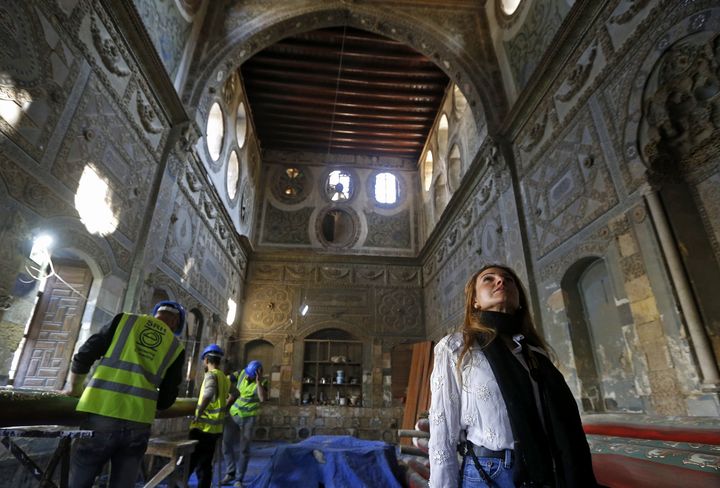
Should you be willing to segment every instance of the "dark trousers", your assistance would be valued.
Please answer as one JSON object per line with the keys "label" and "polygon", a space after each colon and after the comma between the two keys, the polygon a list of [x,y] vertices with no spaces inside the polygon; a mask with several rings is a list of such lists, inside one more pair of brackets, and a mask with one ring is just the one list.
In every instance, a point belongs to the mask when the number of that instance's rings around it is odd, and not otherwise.
{"label": "dark trousers", "polygon": [[89,488],[93,486],[95,479],[100,473],[105,463],[111,461],[110,488],[127,488],[135,485],[150,435],[150,426],[96,415],[90,415],[81,424],[81,428],[95,431],[94,437],[85,439],[77,439],[74,444],[71,459],[69,486],[73,488]]}
{"label": "dark trousers", "polygon": [[221,434],[216,434],[206,433],[198,429],[191,429],[189,435],[190,440],[199,440],[190,459],[189,469],[190,473],[196,472],[198,483],[198,488],[210,488],[212,480],[213,458],[217,442],[221,438]]}

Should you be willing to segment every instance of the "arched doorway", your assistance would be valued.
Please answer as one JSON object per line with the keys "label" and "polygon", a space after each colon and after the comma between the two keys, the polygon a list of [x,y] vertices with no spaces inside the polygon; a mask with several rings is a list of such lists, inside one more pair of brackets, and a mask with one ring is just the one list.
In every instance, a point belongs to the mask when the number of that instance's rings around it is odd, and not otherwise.
{"label": "arched doorway", "polygon": [[581,395],[583,410],[587,412],[642,411],[644,407],[635,385],[635,373],[633,365],[632,336],[632,326],[621,312],[622,306],[627,306],[613,284],[606,260],[598,257],[582,259],[570,268],[563,278],[562,287],[566,298],[568,318],[570,322],[570,334],[577,373],[581,383]]}

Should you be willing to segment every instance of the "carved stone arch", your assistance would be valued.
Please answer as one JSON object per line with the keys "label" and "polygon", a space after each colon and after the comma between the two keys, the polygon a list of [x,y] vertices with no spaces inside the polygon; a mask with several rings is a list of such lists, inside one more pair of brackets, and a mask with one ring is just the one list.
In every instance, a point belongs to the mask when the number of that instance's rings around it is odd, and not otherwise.
{"label": "carved stone arch", "polygon": [[[673,97],[693,97],[692,90],[697,87],[688,86],[693,77],[700,78],[703,64],[699,63],[683,68],[681,64],[692,59],[718,62],[720,38],[713,30],[713,24],[706,19],[720,15],[720,7],[689,15],[657,35],[644,60],[639,64],[631,83],[626,112],[626,123],[623,134],[622,151],[627,165],[642,164],[649,172],[642,177],[676,180],[680,173],[688,172],[688,158],[692,159],[698,147],[688,146],[687,135],[689,122],[703,127],[718,136],[718,127],[710,127],[712,121],[708,119],[699,124],[695,121],[671,119],[663,105],[672,103]],[[715,94],[709,99],[720,111],[720,94]],[[711,140],[712,136],[708,134],[703,140]],[[718,77],[716,72],[714,76],[716,83]]]}
{"label": "carved stone arch", "polygon": [[270,340],[266,337],[262,337],[247,341],[243,346],[243,365],[238,365],[238,369],[246,364],[251,360],[260,360],[263,366],[265,377],[271,371],[273,370],[273,366],[278,358],[276,358],[276,350],[277,346]]}
{"label": "carved stone arch", "polygon": [[[218,92],[228,72],[238,69],[245,61],[261,50],[289,36],[317,29],[346,25],[378,34],[402,42],[430,58],[460,87],[471,108],[478,128],[486,123],[491,131],[499,126],[506,110],[505,94],[501,85],[494,77],[491,69],[484,70],[480,65],[484,52],[470,52],[455,43],[450,33],[429,21],[414,17],[404,9],[380,10],[371,5],[349,4],[329,6],[322,0],[315,0],[297,8],[289,4],[286,8],[272,11],[240,25],[225,38],[219,40],[217,44],[207,46],[205,52],[214,53],[197,70],[194,83],[188,96],[190,106],[198,108],[198,121],[204,106],[209,108],[210,91]],[[496,112],[485,112],[486,107],[496,107]],[[224,76],[218,78],[217,73],[219,68],[224,72]],[[422,32],[423,38],[418,38],[418,32]]]}
{"label": "carved stone arch", "polygon": [[591,331],[584,309],[582,298],[578,285],[584,272],[592,265],[603,257],[590,255],[581,258],[571,264],[565,271],[560,278],[561,287],[574,363],[580,385],[580,394],[583,412],[599,412],[604,411],[603,397]]}
{"label": "carved stone arch", "polygon": [[117,266],[113,253],[112,248],[106,239],[89,234],[81,223],[77,219],[60,217],[46,221],[42,225],[43,231],[51,233],[55,238],[55,249],[64,248],[71,249],[83,256],[88,262],[93,262],[99,275],[105,276],[114,271],[120,275],[125,274]]}
{"label": "carved stone arch", "polygon": [[303,329],[298,338],[300,340],[305,340],[308,336],[325,329],[336,329],[345,332],[361,341],[365,342],[370,340],[372,336],[366,332],[359,329],[357,323],[338,319],[323,319]]}

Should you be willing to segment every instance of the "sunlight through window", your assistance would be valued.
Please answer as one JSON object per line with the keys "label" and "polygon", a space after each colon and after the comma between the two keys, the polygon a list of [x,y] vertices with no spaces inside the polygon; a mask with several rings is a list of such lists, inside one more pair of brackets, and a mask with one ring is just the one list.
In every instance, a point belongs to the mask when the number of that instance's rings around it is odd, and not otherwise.
{"label": "sunlight through window", "polygon": [[521,2],[521,0],[502,0],[501,2],[503,11],[506,15],[510,15],[514,13],[517,9],[519,5]]}
{"label": "sunlight through window", "polygon": [[229,325],[233,324],[235,320],[237,308],[237,306],[236,302],[232,299],[228,299],[228,311],[226,319],[226,323]]}
{"label": "sunlight through window", "polygon": [[376,176],[375,185],[375,197],[377,202],[383,204],[393,204],[397,202],[398,196],[398,186],[396,176],[390,173],[381,173]]}
{"label": "sunlight through window", "polygon": [[22,115],[22,109],[20,105],[14,101],[5,99],[0,99],[0,115],[10,126],[15,127],[19,121]]}
{"label": "sunlight through window", "polygon": [[117,228],[118,220],[112,209],[112,201],[109,188],[107,182],[98,175],[94,168],[90,165],[86,165],[81,177],[78,189],[75,198],[75,205],[80,217],[88,232],[102,236],[110,234]]}
{"label": "sunlight through window", "polygon": [[428,150],[423,166],[423,187],[425,191],[429,191],[431,184],[433,173],[433,156],[432,151]]}

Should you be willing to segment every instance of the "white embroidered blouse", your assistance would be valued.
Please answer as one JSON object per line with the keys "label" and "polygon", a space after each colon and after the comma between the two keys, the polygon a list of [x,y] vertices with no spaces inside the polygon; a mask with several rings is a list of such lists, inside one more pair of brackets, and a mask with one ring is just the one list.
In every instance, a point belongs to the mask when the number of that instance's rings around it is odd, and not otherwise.
{"label": "white embroidered blouse", "polygon": [[[460,432],[465,430],[467,439],[475,445],[483,446],[492,450],[513,449],[514,440],[505,403],[491,367],[479,346],[471,346],[463,362],[461,383],[458,378],[457,363],[463,344],[462,333],[455,333],[442,338],[434,348],[434,365],[431,377],[431,404],[429,413],[430,429],[429,451],[430,465],[430,486],[434,488],[457,487],[459,466],[456,448]],[[519,344],[515,352],[521,351]]]}

